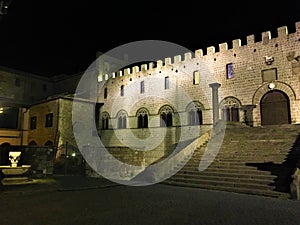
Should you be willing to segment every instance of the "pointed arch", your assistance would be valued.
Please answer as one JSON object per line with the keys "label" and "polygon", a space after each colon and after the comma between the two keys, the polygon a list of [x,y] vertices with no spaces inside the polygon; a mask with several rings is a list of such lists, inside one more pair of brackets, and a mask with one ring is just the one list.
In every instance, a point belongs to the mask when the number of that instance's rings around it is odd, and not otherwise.
{"label": "pointed arch", "polygon": [[173,118],[174,112],[173,108],[169,105],[165,105],[163,106],[159,109],[160,121],[160,126],[163,127],[169,127],[173,126]]}
{"label": "pointed arch", "polygon": [[226,97],[220,102],[219,107],[222,113],[221,118],[222,116],[222,120],[226,121],[230,121],[239,122],[239,109],[240,109],[242,105],[240,100],[235,97],[231,96],[227,96],[229,97]]}
{"label": "pointed arch", "polygon": [[46,146],[53,146],[53,142],[50,140],[49,140],[43,145]]}
{"label": "pointed arch", "polygon": [[122,109],[123,110],[120,110],[117,114],[117,118],[118,122],[117,125],[118,129],[123,129],[127,128],[127,119],[128,115],[126,111]]}
{"label": "pointed arch", "polygon": [[37,146],[37,143],[33,140],[29,142],[28,146]]}
{"label": "pointed arch", "polygon": [[137,120],[138,124],[138,128],[148,128],[148,124],[149,112],[146,108],[142,107],[143,108],[138,109],[136,114],[138,121]]}
{"label": "pointed arch", "polygon": [[202,110],[204,109],[203,104],[198,101],[193,101],[188,104],[186,108],[186,111],[188,115],[188,124],[191,126],[202,125],[203,123],[203,119]]}
{"label": "pointed arch", "polygon": [[109,113],[105,111],[106,112],[102,112],[101,117],[102,126],[102,130],[107,130],[109,127],[109,121],[110,117]]}

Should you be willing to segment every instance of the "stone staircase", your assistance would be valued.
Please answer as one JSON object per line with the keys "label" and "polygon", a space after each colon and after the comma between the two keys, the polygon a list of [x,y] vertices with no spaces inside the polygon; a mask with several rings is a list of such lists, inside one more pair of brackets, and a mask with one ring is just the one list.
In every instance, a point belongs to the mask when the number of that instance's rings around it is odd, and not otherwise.
{"label": "stone staircase", "polygon": [[[223,131],[223,142],[213,161],[211,155],[207,154],[211,149],[215,147],[214,141],[219,134],[214,136],[204,145],[196,149],[191,159],[182,168],[180,171],[162,183],[166,184],[215,190],[261,195],[280,198],[290,198],[290,190],[291,176],[295,167],[297,162],[300,143],[299,139],[300,125],[278,125],[259,127],[250,127],[237,123],[228,123],[226,127]],[[199,165],[200,161],[207,162],[209,166],[202,171],[199,171]]]}

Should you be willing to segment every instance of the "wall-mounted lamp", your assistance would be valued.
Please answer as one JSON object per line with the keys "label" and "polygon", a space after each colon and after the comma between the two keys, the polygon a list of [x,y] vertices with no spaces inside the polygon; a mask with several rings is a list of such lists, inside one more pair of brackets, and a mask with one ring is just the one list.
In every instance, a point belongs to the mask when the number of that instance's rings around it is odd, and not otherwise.
{"label": "wall-mounted lamp", "polygon": [[273,63],[274,59],[274,57],[272,56],[264,56],[265,60],[265,62],[267,65],[271,65]]}
{"label": "wall-mounted lamp", "polygon": [[274,89],[276,85],[273,83],[271,83],[268,85],[269,89]]}

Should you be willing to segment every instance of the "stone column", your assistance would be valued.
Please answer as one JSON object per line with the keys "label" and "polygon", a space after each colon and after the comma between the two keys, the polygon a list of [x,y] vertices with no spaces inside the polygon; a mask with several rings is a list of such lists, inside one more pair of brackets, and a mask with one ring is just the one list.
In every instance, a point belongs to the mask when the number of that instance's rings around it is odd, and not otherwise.
{"label": "stone column", "polygon": [[219,120],[219,105],[218,92],[218,88],[222,85],[218,83],[212,83],[208,85],[212,88],[212,99],[213,115],[213,125],[215,126]]}

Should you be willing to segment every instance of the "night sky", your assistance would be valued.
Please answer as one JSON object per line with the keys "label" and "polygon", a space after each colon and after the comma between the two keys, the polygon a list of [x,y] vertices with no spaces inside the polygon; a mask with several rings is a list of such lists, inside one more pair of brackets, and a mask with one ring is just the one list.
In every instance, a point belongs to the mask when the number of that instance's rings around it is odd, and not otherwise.
{"label": "night sky", "polygon": [[191,2],[187,1],[176,2],[172,1],[109,1],[91,0],[87,1],[69,0],[54,1],[44,0],[11,0],[8,10],[8,14],[0,17],[0,65],[28,72],[46,76],[51,76],[61,74],[74,74],[85,70],[95,59],[97,51],[105,52],[111,49],[130,42],[144,40],[161,40],[175,43],[193,51],[201,48],[205,49],[210,46],[218,47],[219,43],[227,42],[230,47],[232,40],[240,38],[245,44],[247,35],[254,34],[258,40],[262,32],[271,31],[274,38],[278,26],[288,26],[288,31],[293,34],[295,22],[300,21],[300,1],[282,1],[278,2],[270,1],[240,1],[240,3],[224,1],[220,3],[216,1],[195,1]]}

